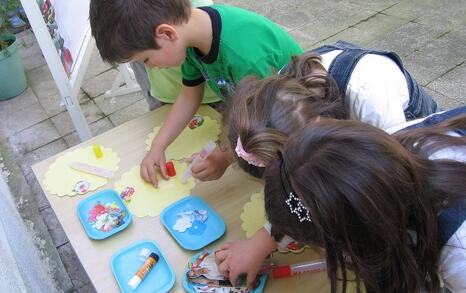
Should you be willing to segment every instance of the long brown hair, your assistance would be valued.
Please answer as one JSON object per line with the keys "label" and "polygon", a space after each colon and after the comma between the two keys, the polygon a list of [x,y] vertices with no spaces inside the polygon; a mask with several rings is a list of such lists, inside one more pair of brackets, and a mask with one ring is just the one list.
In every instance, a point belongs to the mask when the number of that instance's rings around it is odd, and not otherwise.
{"label": "long brown hair", "polygon": [[[266,170],[265,205],[268,218],[272,225],[272,234],[277,235],[286,234],[299,241],[322,246],[326,250],[327,270],[333,292],[337,292],[338,268],[343,280],[342,292],[346,291],[348,265],[355,272],[358,293],[363,283],[368,292],[418,292],[422,289],[432,292],[439,292],[438,264],[441,247],[438,243],[438,231],[437,212],[457,201],[466,198],[466,163],[447,160],[429,160],[427,154],[446,146],[466,146],[466,137],[447,137],[442,134],[456,126],[466,127],[466,115],[431,129],[404,131],[392,136],[372,126],[356,121],[325,119],[308,125],[290,136],[283,149],[283,157],[272,162]],[[285,192],[281,180],[283,176],[283,168],[286,172],[289,184],[309,212],[311,222],[300,222],[284,201],[289,198],[289,191]]]}
{"label": "long brown hair", "polygon": [[[326,72],[321,63],[318,55],[308,53],[302,56],[295,57],[281,75],[272,76],[262,80],[252,77],[244,78],[237,87],[235,95],[227,110],[224,121],[228,128],[228,137],[231,149],[235,149],[239,135],[243,146],[246,151],[253,154],[264,162],[266,166],[276,158],[277,150],[281,149],[286,140],[288,135],[292,133],[304,125],[320,116],[342,119],[347,117],[336,83]],[[239,165],[250,174],[257,177],[261,177],[264,169],[253,166],[238,158]]]}

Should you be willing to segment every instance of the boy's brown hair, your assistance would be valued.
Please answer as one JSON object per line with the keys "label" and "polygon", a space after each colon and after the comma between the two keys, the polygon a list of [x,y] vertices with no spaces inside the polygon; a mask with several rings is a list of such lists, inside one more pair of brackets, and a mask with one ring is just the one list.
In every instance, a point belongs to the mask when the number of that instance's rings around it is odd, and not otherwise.
{"label": "boy's brown hair", "polygon": [[158,49],[159,47],[155,40],[154,35],[156,27],[163,23],[174,24],[180,24],[189,20],[191,5],[189,0],[91,0],[89,15],[92,34],[95,38],[97,47],[103,60],[110,62],[126,62],[136,53],[144,50],[153,49]]}

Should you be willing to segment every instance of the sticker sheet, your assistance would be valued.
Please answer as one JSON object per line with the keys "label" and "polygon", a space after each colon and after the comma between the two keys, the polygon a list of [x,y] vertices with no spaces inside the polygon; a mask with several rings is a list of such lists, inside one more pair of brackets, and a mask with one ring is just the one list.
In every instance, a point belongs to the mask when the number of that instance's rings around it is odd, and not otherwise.
{"label": "sticker sheet", "polygon": [[159,215],[164,208],[176,201],[184,197],[189,195],[191,190],[195,184],[195,180],[192,176],[185,184],[181,183],[181,177],[188,164],[174,161],[174,166],[176,170],[176,175],[168,180],[164,180],[157,172],[158,187],[154,188],[150,183],[146,183],[140,176],[140,166],[136,164],[130,171],[123,174],[120,180],[115,183],[115,188],[127,205],[133,215],[138,217],[153,216]]}
{"label": "sticker sheet", "polygon": [[[181,133],[169,146],[166,151],[165,154],[167,160],[176,159],[189,158],[194,153],[199,152],[208,141],[217,141],[221,130],[218,122],[207,116],[196,114],[185,129]],[[152,142],[161,127],[155,127],[151,133],[148,136],[146,140],[146,150],[149,151]]]}
{"label": "sticker sheet", "polygon": [[74,196],[78,194],[84,194],[88,192],[96,190],[106,184],[109,179],[83,171],[79,171],[71,167],[74,164],[83,164],[103,169],[109,173],[117,172],[120,159],[115,151],[109,148],[103,147],[100,148],[102,155],[98,158],[94,151],[93,146],[89,146],[84,148],[78,148],[59,157],[50,166],[48,171],[46,172],[43,184],[49,193],[59,196]]}

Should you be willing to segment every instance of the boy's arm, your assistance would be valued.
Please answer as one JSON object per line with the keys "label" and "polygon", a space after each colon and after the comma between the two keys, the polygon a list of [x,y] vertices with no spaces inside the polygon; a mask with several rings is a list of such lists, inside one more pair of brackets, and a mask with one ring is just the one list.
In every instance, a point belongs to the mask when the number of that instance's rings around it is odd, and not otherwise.
{"label": "boy's arm", "polygon": [[143,179],[157,187],[156,168],[158,168],[163,178],[168,179],[165,163],[165,157],[164,153],[167,147],[171,144],[187,125],[192,117],[199,107],[203,95],[205,83],[193,87],[182,86],[181,91],[160,130],[152,142],[150,150],[141,163],[140,174]]}

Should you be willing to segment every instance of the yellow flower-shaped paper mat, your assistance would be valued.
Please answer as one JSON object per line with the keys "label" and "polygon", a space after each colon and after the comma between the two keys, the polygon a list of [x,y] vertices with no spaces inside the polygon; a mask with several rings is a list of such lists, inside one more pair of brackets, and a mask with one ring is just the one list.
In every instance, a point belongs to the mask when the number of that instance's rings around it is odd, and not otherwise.
{"label": "yellow flower-shaped paper mat", "polygon": [[[219,122],[205,115],[201,115],[204,119],[203,124],[193,129],[191,129],[187,126],[175,140],[166,148],[165,156],[167,160],[176,159],[189,158],[194,153],[198,153],[208,141],[217,141],[219,135],[221,131]],[[154,128],[152,132],[148,136],[146,140],[146,150],[149,151],[153,140],[161,127],[159,126]]]}
{"label": "yellow flower-shaped paper mat", "polygon": [[108,169],[114,172],[118,171],[118,164],[120,160],[116,152],[109,148],[100,146],[103,153],[102,158],[97,158],[94,153],[92,145],[84,148],[78,148],[59,157],[50,166],[48,171],[46,172],[44,180],[44,185],[48,192],[60,196],[74,196],[79,193],[73,190],[78,181],[88,181],[90,185],[88,192],[92,191],[106,184],[108,179],[94,175],[72,169],[68,164],[73,161],[80,162]]}
{"label": "yellow flower-shaped paper mat", "polygon": [[245,231],[248,238],[252,237],[257,231],[263,227],[267,220],[266,217],[265,208],[264,195],[263,190],[262,192],[256,193],[251,196],[251,200],[243,206],[243,211],[240,216],[242,223],[241,227]]}
{"label": "yellow flower-shaped paper mat", "polygon": [[190,195],[190,191],[195,186],[195,181],[193,177],[190,178],[186,184],[181,183],[181,178],[184,171],[187,167],[188,164],[174,161],[176,176],[166,180],[162,179],[159,174],[157,174],[158,188],[154,188],[150,183],[146,183],[140,176],[140,166],[138,165],[133,167],[130,171],[123,174],[120,180],[115,183],[115,188],[119,194],[127,187],[133,187],[135,191],[127,205],[133,215],[138,217],[151,216],[156,216],[160,214],[163,209],[172,203],[186,196]]}

